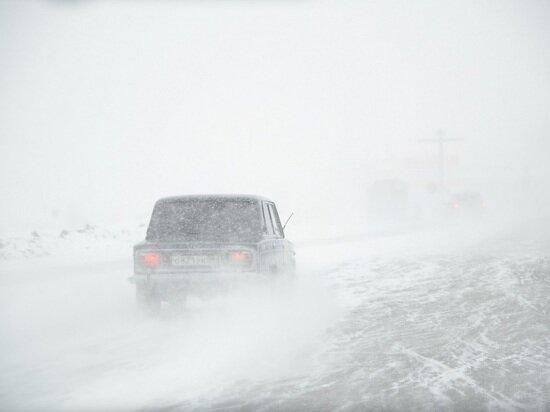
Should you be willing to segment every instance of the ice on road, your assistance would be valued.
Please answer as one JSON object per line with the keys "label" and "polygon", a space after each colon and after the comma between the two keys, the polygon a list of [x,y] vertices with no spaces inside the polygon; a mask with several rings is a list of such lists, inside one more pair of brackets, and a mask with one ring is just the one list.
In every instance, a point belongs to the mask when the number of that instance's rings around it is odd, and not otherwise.
{"label": "ice on road", "polygon": [[342,245],[328,245],[297,249],[302,258],[297,283],[290,288],[246,287],[233,295],[208,301],[192,300],[186,312],[178,313],[166,309],[159,318],[142,317],[134,308],[132,287],[125,281],[129,271],[126,262],[57,269],[11,269],[6,264],[1,268],[0,402],[4,410],[342,410],[546,410],[550,409],[550,237],[540,224],[538,229],[483,237],[474,234],[460,244],[448,235],[428,241],[425,234],[410,234],[398,240],[374,239]]}

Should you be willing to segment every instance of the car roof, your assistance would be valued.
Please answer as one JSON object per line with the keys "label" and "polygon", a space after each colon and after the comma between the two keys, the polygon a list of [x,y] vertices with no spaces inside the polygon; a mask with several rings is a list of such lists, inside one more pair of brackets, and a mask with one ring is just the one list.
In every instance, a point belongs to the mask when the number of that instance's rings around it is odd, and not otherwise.
{"label": "car roof", "polygon": [[157,203],[172,202],[176,201],[197,200],[248,200],[260,202],[261,201],[266,201],[273,202],[265,197],[255,195],[241,194],[201,194],[199,195],[185,195],[165,197],[158,200]]}

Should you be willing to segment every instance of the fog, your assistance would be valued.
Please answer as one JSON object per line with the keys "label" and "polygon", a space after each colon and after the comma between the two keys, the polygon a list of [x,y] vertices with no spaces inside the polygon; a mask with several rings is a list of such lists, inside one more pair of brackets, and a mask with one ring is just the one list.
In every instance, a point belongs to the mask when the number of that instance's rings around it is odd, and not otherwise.
{"label": "fog", "polygon": [[[0,298],[0,409],[21,410],[392,410],[546,410],[550,404],[548,299],[550,180],[550,3],[545,1],[480,1],[172,0],[4,0],[0,2]],[[210,300],[191,296],[183,313],[163,302],[159,317],[147,316],[136,309],[132,272],[132,244],[143,240],[153,206],[160,197],[189,194],[253,194],[273,199],[283,222],[294,212],[284,234],[296,244],[296,278],[293,284],[246,284]]]}
{"label": "fog", "polygon": [[383,178],[420,179],[424,185],[437,178],[437,146],[418,142],[443,130],[446,137],[465,140],[445,145],[447,154],[452,157],[449,172],[456,179],[548,177],[547,155],[550,151],[547,114],[550,92],[547,18],[550,10],[543,1],[442,4],[438,2],[403,2],[257,1],[158,2],[136,1],[25,2],[3,1],[0,7],[0,66],[1,222],[3,230],[33,230],[37,227],[147,219],[154,201],[160,196],[189,193],[259,193],[277,200],[286,211],[297,211],[296,220],[319,209],[333,209],[335,219],[346,204],[362,202],[371,182]]}

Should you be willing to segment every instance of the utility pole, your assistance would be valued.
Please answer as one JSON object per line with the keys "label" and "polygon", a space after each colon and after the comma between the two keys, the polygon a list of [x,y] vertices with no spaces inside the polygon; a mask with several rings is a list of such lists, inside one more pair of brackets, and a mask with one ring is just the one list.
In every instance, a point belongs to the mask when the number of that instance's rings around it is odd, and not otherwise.
{"label": "utility pole", "polygon": [[439,181],[440,179],[439,190],[440,194],[443,194],[445,183],[445,176],[444,153],[444,143],[448,142],[457,141],[461,141],[464,139],[458,138],[445,138],[445,134],[442,130],[438,130],[435,138],[425,139],[420,139],[417,141],[421,142],[438,143],[438,150],[439,172]]}

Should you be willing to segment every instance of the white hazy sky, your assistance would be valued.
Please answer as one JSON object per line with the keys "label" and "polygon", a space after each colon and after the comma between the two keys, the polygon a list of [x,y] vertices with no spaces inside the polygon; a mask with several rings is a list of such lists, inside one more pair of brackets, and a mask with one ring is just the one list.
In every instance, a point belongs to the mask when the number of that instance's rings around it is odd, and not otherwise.
{"label": "white hazy sky", "polygon": [[321,206],[336,196],[342,201],[358,199],[370,174],[391,172],[391,160],[432,153],[436,148],[416,142],[443,128],[447,136],[465,138],[448,149],[460,157],[461,174],[521,175],[528,165],[533,174],[550,175],[550,2],[543,0],[519,1],[375,1],[177,0],[0,1],[0,229],[22,228],[31,230],[52,220],[52,210],[58,210],[62,224],[130,220],[147,216],[156,197],[185,193],[238,192],[263,194],[278,200],[287,208],[298,209],[312,199]]}

